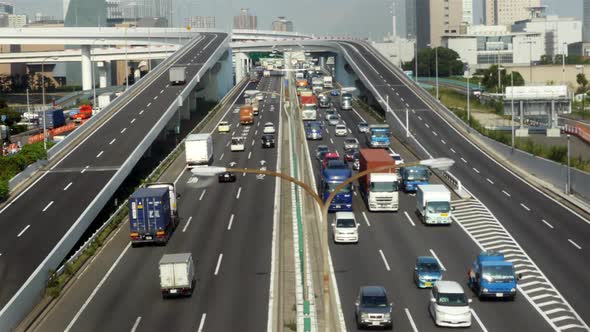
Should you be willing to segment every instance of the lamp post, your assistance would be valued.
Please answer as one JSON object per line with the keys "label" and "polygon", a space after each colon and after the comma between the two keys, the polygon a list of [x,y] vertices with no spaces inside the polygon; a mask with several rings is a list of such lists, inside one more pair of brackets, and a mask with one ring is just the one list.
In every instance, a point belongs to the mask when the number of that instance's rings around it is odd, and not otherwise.
{"label": "lamp post", "polygon": [[511,137],[512,150],[514,150],[515,146],[515,134],[514,129],[515,131],[514,122],[514,88],[513,71],[511,71],[511,133],[512,139]]}
{"label": "lamp post", "polygon": [[565,73],[565,57],[566,57],[565,53],[565,49],[567,46],[568,45],[567,42],[565,42],[563,43],[562,58],[562,80],[563,84],[566,84]]}
{"label": "lamp post", "polygon": [[95,68],[93,62],[93,50],[95,42],[100,41],[105,41],[105,39],[96,39],[92,42],[92,46],[90,52],[91,75],[91,79],[93,88],[93,110],[96,106],[97,108],[96,101],[96,92],[95,73]]}
{"label": "lamp post", "polygon": [[125,69],[125,73],[126,91],[129,87],[129,81],[128,62],[128,55],[127,36],[127,26],[125,29]]}
{"label": "lamp post", "polygon": [[566,194],[571,194],[571,172],[570,153],[570,136],[568,133],[567,138],[567,189]]}
{"label": "lamp post", "polygon": [[42,60],[42,94],[43,112],[42,110],[43,116],[43,134],[44,150],[47,150],[47,145],[46,124],[46,108],[45,110],[46,105],[45,90],[44,78],[45,74],[44,69],[44,64],[46,60],[52,60],[56,61],[59,59],[56,57],[47,57]]}
{"label": "lamp post", "polygon": [[498,65],[497,64],[498,71],[498,93],[500,93],[502,92],[501,81],[501,64],[500,51],[499,48],[497,53]]}
{"label": "lamp post", "polygon": [[[323,299],[324,307],[325,323],[324,330],[328,332],[337,330],[332,316],[331,303],[331,295],[333,290],[330,279],[329,267],[328,224],[328,214],[330,205],[336,194],[358,179],[370,173],[388,171],[398,167],[395,165],[387,165],[366,170],[358,173],[338,185],[325,201],[318,194],[318,193],[307,184],[288,175],[278,172],[266,170],[242,168],[231,168],[212,166],[198,167],[191,170],[192,174],[196,176],[214,176],[226,172],[267,175],[280,178],[296,185],[300,187],[310,195],[321,209],[322,213],[322,220],[320,242],[322,254]],[[434,158],[406,164],[405,166],[423,165],[432,169],[447,170],[454,164],[454,160],[447,158]]]}

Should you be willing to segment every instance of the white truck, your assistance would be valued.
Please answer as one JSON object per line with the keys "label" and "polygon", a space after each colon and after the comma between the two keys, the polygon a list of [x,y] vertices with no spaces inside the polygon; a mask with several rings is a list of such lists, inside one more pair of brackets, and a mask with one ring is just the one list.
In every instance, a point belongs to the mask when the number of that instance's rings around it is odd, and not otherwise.
{"label": "white truck", "polygon": [[359,172],[363,172],[371,169],[388,167],[390,165],[391,169],[368,174],[359,179],[359,188],[365,200],[370,211],[398,211],[399,207],[399,177],[395,172],[395,162],[384,149],[361,149],[359,152]]}
{"label": "white truck", "polygon": [[182,66],[174,66],[169,68],[169,74],[170,84],[173,85],[184,85],[186,82],[186,67]]}
{"label": "white truck", "polygon": [[191,253],[177,253],[175,254],[164,254],[159,262],[160,288],[163,299],[173,296],[191,296],[195,286],[195,269],[193,259]]}
{"label": "white truck", "polygon": [[186,138],[185,145],[186,164],[188,168],[192,168],[198,165],[209,165],[212,159],[213,155],[213,149],[212,134],[191,134]]}
{"label": "white truck", "polygon": [[101,110],[108,106],[116,97],[117,96],[113,93],[103,93],[98,96],[98,108]]}
{"label": "white truck", "polygon": [[333,80],[332,76],[324,76],[323,79],[323,85],[325,89],[332,89],[333,87]]}
{"label": "white truck", "polygon": [[451,216],[451,193],[447,187],[441,184],[425,184],[421,185],[418,185],[416,193],[416,200],[418,215],[424,224],[451,224],[452,221]]}

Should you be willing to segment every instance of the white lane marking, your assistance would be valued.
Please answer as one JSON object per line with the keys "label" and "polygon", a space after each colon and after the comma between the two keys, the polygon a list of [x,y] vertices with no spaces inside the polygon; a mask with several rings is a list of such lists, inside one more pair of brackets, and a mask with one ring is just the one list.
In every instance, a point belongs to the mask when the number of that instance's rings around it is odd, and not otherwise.
{"label": "white lane marking", "polygon": [[206,313],[203,313],[203,314],[200,321],[198,331],[196,332],[202,332],[203,330],[206,318]]}
{"label": "white lane marking", "polygon": [[136,120],[136,118],[133,118],[130,122],[132,125]]}
{"label": "white lane marking", "polygon": [[411,218],[407,211],[404,211],[404,213],[408,220],[411,224],[411,225],[415,227],[415,224]]}
{"label": "white lane marking", "polygon": [[467,163],[467,161],[463,158],[461,156],[461,160],[465,163]]}
{"label": "white lane marking", "polygon": [[226,144],[226,147],[228,147],[230,143],[230,142],[229,140]]}
{"label": "white lane marking", "polygon": [[445,271],[446,269],[442,262],[436,254],[433,249],[429,249],[429,250],[432,255],[438,262],[442,270]]}
{"label": "white lane marking", "polygon": [[379,248],[379,252],[386,268],[388,272],[389,270],[390,272],[390,267],[388,263],[382,250],[380,249]]}
{"label": "white lane marking", "polygon": [[420,121],[424,121],[423,120],[419,115],[418,118]]}
{"label": "white lane marking", "polygon": [[89,167],[90,166],[85,166],[85,168],[81,171],[82,175]]}
{"label": "white lane marking", "polygon": [[135,332],[137,329],[142,318],[141,316],[138,316],[131,330],[131,332]]}
{"label": "white lane marking", "polygon": [[526,210],[530,212],[531,210],[531,209],[522,203],[519,204]]}
{"label": "white lane marking", "polygon": [[486,179],[489,183],[493,185],[494,183],[491,179],[487,178]]}
{"label": "white lane marking", "polygon": [[362,214],[365,221],[367,225],[368,226],[370,227],[371,225],[365,212],[363,210]]}
{"label": "white lane marking", "polygon": [[52,201],[48,203],[42,211],[43,212],[44,212],[50,207],[53,205],[54,201]]}
{"label": "white lane marking", "polygon": [[452,148],[450,148],[451,151],[456,154],[456,151]]}
{"label": "white lane marking", "polygon": [[334,142],[332,138],[330,138],[330,141],[333,145],[334,143]]}
{"label": "white lane marking", "polygon": [[414,332],[418,332],[418,330],[416,325],[412,317],[408,308],[405,308],[404,310],[411,326],[413,331]]}
{"label": "white lane marking", "polygon": [[506,196],[511,197],[511,196],[507,191],[503,190],[502,191]]}
{"label": "white lane marking", "polygon": [[254,146],[255,142],[255,139],[253,139],[251,145],[252,146]]}
{"label": "white lane marking", "polygon": [[425,125],[427,128],[431,128],[430,127],[428,123],[425,123]]}
{"label": "white lane marking", "polygon": [[441,139],[441,141],[445,146],[447,144],[445,140]]}
{"label": "white lane marking", "polygon": [[150,101],[146,106],[146,107],[150,107],[152,103]]}
{"label": "white lane marking", "polygon": [[485,327],[479,317],[472,308],[470,310],[472,314],[472,315],[476,320],[480,326],[482,330],[482,332],[488,332],[487,328]]}
{"label": "white lane marking", "polygon": [[182,232],[186,232],[187,229],[191,222],[192,218],[192,216],[190,216],[187,221],[185,225],[182,230]]}
{"label": "white lane marking", "polygon": [[199,198],[199,200],[200,202],[203,198],[206,192],[206,190],[205,188]]}
{"label": "white lane marking", "polygon": [[112,145],[116,140],[116,138],[112,139],[109,143],[109,145]]}
{"label": "white lane marking", "polygon": [[252,152],[250,151],[248,155],[248,159],[252,158],[251,157]]}
{"label": "white lane marking", "polygon": [[480,171],[478,169],[474,168],[473,169],[476,173],[480,174]]}
{"label": "white lane marking", "polygon": [[583,249],[582,248],[582,247],[572,240],[570,239],[568,239],[568,243],[569,242],[579,250]]}
{"label": "white lane marking", "polygon": [[255,130],[255,134],[254,135],[256,136],[258,132],[258,130]]}
{"label": "white lane marking", "polygon": [[70,322],[64,331],[65,332],[69,332],[72,328],[83,312],[89,304],[106,281],[110,275],[126,253],[131,246],[131,242],[129,242],[125,248],[121,253],[117,259],[109,269],[95,288],[91,294],[78,311],[74,317]]}
{"label": "white lane marking", "polygon": [[[175,179],[173,183],[175,187],[177,183],[180,179],[184,173],[185,169],[183,168],[180,172],[178,176]],[[198,177],[197,180],[198,182]]]}
{"label": "white lane marking", "polygon": [[161,95],[164,91],[164,90],[163,88],[160,92]]}
{"label": "white lane marking", "polygon": [[127,129],[128,128],[123,128],[120,133],[123,134]]}
{"label": "white lane marking", "polygon": [[63,191],[69,190],[68,189],[73,183],[74,182],[70,182],[66,187],[64,187]]}
{"label": "white lane marking", "polygon": [[30,228],[30,225],[28,225],[22,230],[21,231],[17,236],[17,238],[21,237],[21,236],[24,232]]}
{"label": "white lane marking", "polygon": [[227,229],[228,231],[231,230],[232,224],[233,226],[234,214],[232,214],[229,221]]}
{"label": "white lane marking", "polygon": [[214,274],[215,276],[218,275],[218,274],[222,260],[223,257],[223,253],[219,253],[221,254],[219,255],[217,263]]}
{"label": "white lane marking", "polygon": [[144,112],[144,110],[141,110],[139,113],[139,115],[142,115]]}
{"label": "white lane marking", "polygon": [[552,229],[554,229],[554,226],[548,222],[546,220],[542,219],[542,222]]}
{"label": "white lane marking", "polygon": [[242,188],[240,187],[239,187],[236,197],[236,199],[239,199],[240,197],[241,192]]}
{"label": "white lane marking", "polygon": [[158,98],[157,94],[156,96],[154,96],[153,100],[157,100]]}
{"label": "white lane marking", "polygon": [[99,154],[98,152],[98,155],[95,157],[98,158],[105,152],[103,151],[102,150]]}
{"label": "white lane marking", "polygon": [[222,158],[223,160],[224,154],[223,152],[219,159],[221,162]]}
{"label": "white lane marking", "polygon": [[438,134],[434,131],[432,131],[432,132],[434,136],[438,136]]}

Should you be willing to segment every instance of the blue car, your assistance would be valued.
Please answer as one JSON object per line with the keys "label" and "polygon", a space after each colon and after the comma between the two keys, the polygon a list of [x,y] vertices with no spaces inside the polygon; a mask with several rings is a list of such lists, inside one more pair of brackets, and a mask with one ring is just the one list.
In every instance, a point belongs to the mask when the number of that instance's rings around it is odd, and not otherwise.
{"label": "blue car", "polygon": [[420,256],[416,259],[416,263],[414,271],[414,280],[418,288],[431,288],[436,281],[442,280],[442,276],[443,270],[440,266],[438,262],[434,257],[428,256]]}
{"label": "blue car", "polygon": [[331,92],[331,96],[338,96],[339,95],[339,91],[338,90],[334,90]]}

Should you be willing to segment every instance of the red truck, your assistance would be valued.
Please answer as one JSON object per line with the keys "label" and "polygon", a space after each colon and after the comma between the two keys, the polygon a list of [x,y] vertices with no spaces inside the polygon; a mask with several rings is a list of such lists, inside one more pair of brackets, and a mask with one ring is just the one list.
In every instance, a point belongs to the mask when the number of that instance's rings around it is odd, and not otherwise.
{"label": "red truck", "polygon": [[92,115],[92,106],[90,105],[81,105],[79,109],[79,113],[72,116],[72,118],[76,123],[80,123],[84,120],[89,119]]}

